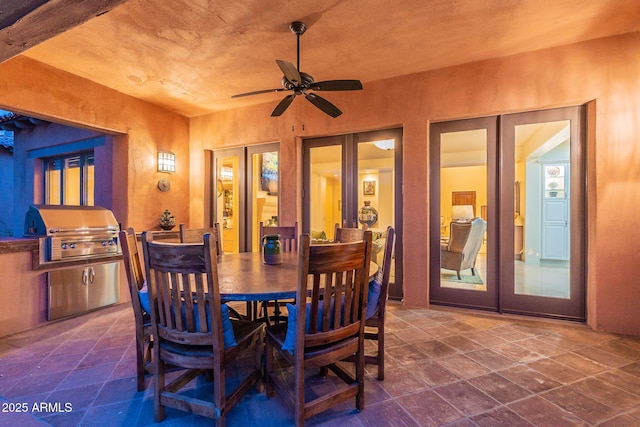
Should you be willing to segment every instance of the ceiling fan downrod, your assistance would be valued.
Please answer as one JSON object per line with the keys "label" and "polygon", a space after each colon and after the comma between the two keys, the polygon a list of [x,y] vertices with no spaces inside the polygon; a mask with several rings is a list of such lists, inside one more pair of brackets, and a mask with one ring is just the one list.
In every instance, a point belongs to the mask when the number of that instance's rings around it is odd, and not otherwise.
{"label": "ceiling fan downrod", "polygon": [[307,29],[306,25],[302,22],[298,21],[293,21],[289,26],[292,33],[296,34],[297,38],[297,70],[300,71],[300,37]]}

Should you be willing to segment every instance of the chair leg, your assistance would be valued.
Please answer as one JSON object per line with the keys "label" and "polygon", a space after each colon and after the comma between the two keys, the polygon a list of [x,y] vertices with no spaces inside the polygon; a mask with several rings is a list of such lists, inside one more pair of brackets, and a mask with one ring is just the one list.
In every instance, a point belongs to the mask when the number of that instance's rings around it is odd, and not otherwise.
{"label": "chair leg", "polygon": [[225,373],[224,369],[220,370],[221,369],[214,368],[213,373],[213,380],[215,385],[214,392],[214,407],[220,409],[218,415],[214,420],[214,425],[218,427],[225,427],[225,415],[227,410],[225,400],[226,391],[225,382]]}
{"label": "chair leg", "polygon": [[379,326],[378,331],[378,352],[377,356],[378,374],[378,380],[384,380],[384,361],[385,357],[384,328]]}
{"label": "chair leg", "polygon": [[136,340],[136,359],[137,381],[137,390],[142,392],[145,388],[145,366],[146,356],[144,338],[141,342],[138,337]]}
{"label": "chair leg", "polygon": [[272,398],[275,393],[272,381],[271,380],[271,374],[274,370],[273,347],[267,339],[266,341],[264,353],[265,357],[265,374],[264,372],[266,392],[265,390],[267,398]]}
{"label": "chair leg", "polygon": [[472,266],[471,271],[472,275],[475,276],[475,268],[473,267]]}
{"label": "chair leg", "polygon": [[357,386],[358,390],[356,396],[356,408],[360,411],[364,410],[364,391],[364,369],[365,361],[364,346],[363,342],[356,354],[355,378],[358,385]]}
{"label": "chair leg", "polygon": [[[164,364],[158,357],[154,363],[154,419],[156,422],[160,422],[164,420],[165,416],[165,408],[161,404],[161,400],[160,398],[165,386]],[[154,352],[154,356],[158,355],[158,352]]]}
{"label": "chair leg", "polygon": [[299,365],[295,367],[295,386],[294,419],[296,427],[300,427],[304,426],[305,414],[305,405],[304,382],[304,368],[303,364],[299,364]]}
{"label": "chair leg", "polygon": [[460,281],[461,279],[460,271],[458,270],[456,270],[457,276]]}

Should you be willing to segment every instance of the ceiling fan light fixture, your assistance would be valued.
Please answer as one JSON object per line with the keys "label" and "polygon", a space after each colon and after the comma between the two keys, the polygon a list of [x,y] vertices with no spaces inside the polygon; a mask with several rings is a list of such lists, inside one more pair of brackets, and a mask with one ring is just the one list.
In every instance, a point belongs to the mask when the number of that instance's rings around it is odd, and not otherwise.
{"label": "ceiling fan light fixture", "polygon": [[390,150],[394,149],[395,144],[395,140],[393,139],[386,139],[384,140],[378,140],[373,142],[374,145],[378,148],[382,150]]}

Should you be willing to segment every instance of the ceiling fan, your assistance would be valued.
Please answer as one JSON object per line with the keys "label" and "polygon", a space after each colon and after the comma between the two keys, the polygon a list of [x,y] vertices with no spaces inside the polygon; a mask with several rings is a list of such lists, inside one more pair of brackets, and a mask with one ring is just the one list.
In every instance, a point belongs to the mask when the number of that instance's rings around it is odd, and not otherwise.
{"label": "ceiling fan", "polygon": [[295,21],[289,25],[290,31],[297,35],[297,67],[290,62],[281,60],[275,60],[278,66],[284,75],[281,80],[283,88],[269,89],[256,91],[234,95],[231,98],[235,98],[272,92],[289,91],[293,92],[280,101],[271,114],[272,117],[280,116],[291,104],[297,95],[304,95],[307,100],[325,113],[335,118],[342,114],[341,110],[329,101],[309,91],[338,91],[363,90],[362,83],[358,80],[331,80],[315,82],[312,76],[306,73],[300,71],[300,36],[306,31],[307,27],[303,22]]}

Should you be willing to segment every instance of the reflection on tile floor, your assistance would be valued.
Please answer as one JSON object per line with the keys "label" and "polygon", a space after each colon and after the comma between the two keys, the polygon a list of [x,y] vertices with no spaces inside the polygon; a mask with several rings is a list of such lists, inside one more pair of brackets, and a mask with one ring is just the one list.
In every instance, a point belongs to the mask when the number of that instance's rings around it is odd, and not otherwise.
{"label": "reflection on tile floor", "polygon": [[[355,413],[353,404],[342,404],[309,420],[308,425],[325,426],[475,426],[640,426],[640,338],[595,332],[583,325],[440,309],[407,309],[396,303],[390,303],[387,344],[387,368],[385,381],[375,380],[375,367],[368,367],[365,410]],[[0,426],[141,426],[154,424],[151,378],[145,392],[136,392],[132,314],[127,303],[0,339]],[[252,390],[227,416],[227,426],[287,426],[293,423],[292,413],[278,397],[270,399]],[[169,409],[162,426],[184,426],[211,425],[211,420]],[[196,386],[206,390],[207,384],[203,381]]]}

